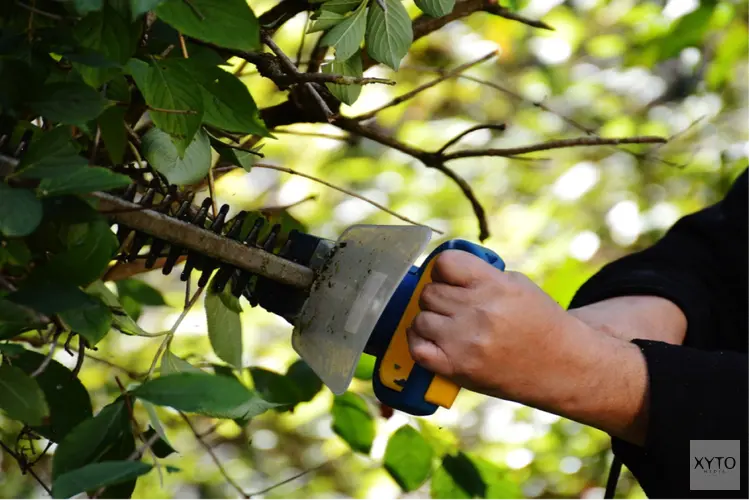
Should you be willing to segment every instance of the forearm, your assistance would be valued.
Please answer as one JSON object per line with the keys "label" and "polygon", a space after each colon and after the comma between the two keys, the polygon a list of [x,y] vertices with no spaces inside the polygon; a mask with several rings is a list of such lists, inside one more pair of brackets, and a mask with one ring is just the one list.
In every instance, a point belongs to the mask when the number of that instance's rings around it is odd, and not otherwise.
{"label": "forearm", "polygon": [[539,366],[532,386],[512,385],[518,389],[510,392],[503,387],[488,394],[517,401],[597,428],[634,444],[643,444],[647,428],[648,377],[646,364],[638,346],[627,341],[600,333],[582,321],[572,318],[570,324],[560,331],[559,336],[551,347],[550,352],[544,353],[545,364]]}

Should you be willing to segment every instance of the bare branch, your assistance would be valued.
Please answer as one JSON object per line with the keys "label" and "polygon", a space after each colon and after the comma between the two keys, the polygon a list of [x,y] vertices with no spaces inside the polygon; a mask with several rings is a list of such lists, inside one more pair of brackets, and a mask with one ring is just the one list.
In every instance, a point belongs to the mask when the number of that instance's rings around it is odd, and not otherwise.
{"label": "bare branch", "polygon": [[[286,70],[290,75],[298,75],[299,72],[293,61],[284,53],[272,39],[270,35],[263,33],[261,35],[262,41],[275,53]],[[303,85],[317,103],[326,118],[329,122],[334,114],[315,88],[310,82],[305,82]]]}
{"label": "bare branch", "polygon": [[512,148],[495,148],[459,151],[442,155],[442,161],[448,161],[463,158],[490,156],[509,157],[534,152],[575,147],[609,145],[636,144],[654,144],[665,143],[667,140],[661,137],[647,136],[639,136],[635,137],[615,138],[587,137],[583,137],[550,141],[532,145]]}
{"label": "bare branch", "polygon": [[300,131],[285,129],[279,129],[277,128],[272,130],[273,133],[282,134],[287,134],[301,136],[307,136],[312,137],[332,139],[333,140],[348,141],[351,137],[344,135],[340,135],[328,134],[320,132],[314,132]]}
{"label": "bare branch", "polygon": [[395,106],[408,100],[420,93],[442,82],[462,73],[471,67],[497,56],[497,51],[493,51],[475,60],[461,65],[431,81],[419,86],[412,90],[395,98],[389,102],[375,109],[352,118],[353,119],[359,121],[367,120],[373,117],[385,109]]}
{"label": "bare branch", "polygon": [[32,467],[24,467],[25,459],[20,456],[9,447],[2,441],[0,439],[0,445],[18,464],[22,471],[29,472],[31,475],[44,490],[52,497],[52,492],[50,488],[37,474]]}
{"label": "bare branch", "polygon": [[247,499],[251,497],[251,495],[245,492],[239,484],[233,479],[229,475],[210,445],[203,440],[204,436],[199,433],[186,414],[181,411],[179,413],[190,429],[195,437],[209,455],[221,474],[225,479],[235,490],[241,497]]}
{"label": "bare branch", "polygon": [[340,456],[324,462],[319,465],[303,471],[279,482],[258,491],[249,494],[247,498],[251,498],[265,494],[279,487],[289,483],[312,472],[319,470],[346,456],[351,454],[351,452],[346,452]]}
{"label": "bare branch", "polygon": [[444,144],[437,152],[439,155],[444,153],[444,151],[467,135],[475,131],[485,129],[504,131],[506,128],[506,124],[481,124],[472,127],[462,132]]}

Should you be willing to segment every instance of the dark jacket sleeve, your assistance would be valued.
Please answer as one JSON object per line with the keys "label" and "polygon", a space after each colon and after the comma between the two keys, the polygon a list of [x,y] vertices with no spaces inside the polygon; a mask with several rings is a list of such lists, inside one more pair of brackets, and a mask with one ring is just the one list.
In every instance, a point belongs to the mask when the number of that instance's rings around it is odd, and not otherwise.
{"label": "dark jacket sleeve", "polygon": [[613,445],[614,452],[632,472],[650,497],[748,497],[746,465],[742,466],[742,489],[726,491],[690,490],[690,440],[741,440],[742,464],[747,464],[748,428],[748,175],[746,170],[720,203],[679,220],[665,236],[652,247],[609,264],[582,286],[570,304],[572,309],[613,297],[631,295],[653,295],[666,298],[678,306],[686,316],[688,326],[684,345],[676,346],[654,341],[634,340],[646,359],[649,381],[649,417],[646,443],[641,448],[615,439]]}

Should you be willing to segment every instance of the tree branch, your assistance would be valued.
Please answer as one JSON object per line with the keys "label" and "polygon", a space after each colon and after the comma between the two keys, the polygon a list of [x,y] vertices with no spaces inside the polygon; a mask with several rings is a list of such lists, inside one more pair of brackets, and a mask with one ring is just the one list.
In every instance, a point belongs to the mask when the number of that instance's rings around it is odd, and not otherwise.
{"label": "tree branch", "polygon": [[509,157],[533,152],[575,147],[609,145],[636,144],[656,144],[665,143],[666,139],[660,137],[650,136],[638,136],[636,137],[614,138],[588,137],[583,137],[549,141],[537,144],[512,148],[494,148],[461,151],[440,155],[443,162],[463,158],[490,156]]}
{"label": "tree branch", "polygon": [[352,118],[353,119],[359,121],[367,120],[374,117],[378,113],[386,109],[407,101],[422,92],[444,81],[460,74],[472,67],[476,65],[497,56],[497,51],[493,51],[475,60],[465,63],[443,74],[437,78],[415,88],[410,91],[398,96],[389,102],[375,109]]}
{"label": "tree branch", "polygon": [[444,144],[437,152],[437,154],[442,155],[449,147],[453,145],[459,141],[464,137],[475,131],[485,129],[490,129],[494,130],[503,131],[507,128],[505,124],[481,124],[472,127],[462,132]]}

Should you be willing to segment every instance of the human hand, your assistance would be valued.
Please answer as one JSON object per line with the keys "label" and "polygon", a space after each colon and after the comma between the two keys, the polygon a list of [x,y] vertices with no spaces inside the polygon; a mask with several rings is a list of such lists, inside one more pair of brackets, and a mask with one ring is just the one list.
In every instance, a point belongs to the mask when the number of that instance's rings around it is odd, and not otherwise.
{"label": "human hand", "polygon": [[421,313],[417,315],[408,333],[411,353],[416,362],[430,370],[447,377],[468,388],[508,399],[527,400],[529,387],[540,384],[551,363],[560,360],[562,345],[572,343],[570,332],[578,322],[528,278],[522,274],[511,271],[502,272],[472,255],[461,251],[446,251],[438,256],[432,271],[432,282],[426,285],[420,297]]}

